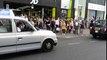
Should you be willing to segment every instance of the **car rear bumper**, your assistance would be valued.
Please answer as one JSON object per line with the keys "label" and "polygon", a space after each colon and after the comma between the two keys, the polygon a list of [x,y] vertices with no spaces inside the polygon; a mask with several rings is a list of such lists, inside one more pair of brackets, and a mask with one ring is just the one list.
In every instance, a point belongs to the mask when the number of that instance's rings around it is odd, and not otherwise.
{"label": "car rear bumper", "polygon": [[90,34],[99,36],[103,34],[99,31],[91,30],[90,30]]}
{"label": "car rear bumper", "polygon": [[99,32],[91,31],[90,34],[94,35],[92,34],[99,36],[107,36],[107,32],[103,32],[97,31]]}

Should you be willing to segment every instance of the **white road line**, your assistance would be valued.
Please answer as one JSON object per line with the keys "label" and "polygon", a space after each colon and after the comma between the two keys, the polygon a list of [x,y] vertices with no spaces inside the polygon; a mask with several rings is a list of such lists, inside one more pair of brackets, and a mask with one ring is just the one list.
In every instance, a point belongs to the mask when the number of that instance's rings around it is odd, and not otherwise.
{"label": "white road line", "polygon": [[85,35],[80,35],[83,36]]}
{"label": "white road line", "polygon": [[68,43],[68,45],[76,45],[81,43],[79,42],[75,42],[77,43]]}
{"label": "white road line", "polygon": [[58,36],[56,37],[65,38],[74,38],[79,36]]}
{"label": "white road line", "polygon": [[83,34],[85,35],[79,35],[82,36],[90,36],[87,34]]}
{"label": "white road line", "polygon": [[88,42],[93,42],[93,43],[97,41],[90,41]]}
{"label": "white road line", "polygon": [[64,38],[73,38],[75,36],[67,36]]}

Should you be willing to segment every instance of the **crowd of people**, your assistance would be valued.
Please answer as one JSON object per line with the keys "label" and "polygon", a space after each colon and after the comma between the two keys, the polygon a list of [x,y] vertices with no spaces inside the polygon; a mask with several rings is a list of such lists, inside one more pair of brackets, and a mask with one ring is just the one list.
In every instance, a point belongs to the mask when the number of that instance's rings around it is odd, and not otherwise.
{"label": "crowd of people", "polygon": [[68,21],[68,20],[63,18],[59,18],[55,19],[51,18],[48,17],[47,19],[43,19],[40,17],[38,18],[34,18],[30,19],[32,18],[28,19],[34,26],[40,28],[38,29],[43,29],[50,30],[56,33],[61,32],[63,32],[61,33],[65,35],[65,33],[71,33],[73,31],[74,34],[78,34],[80,30],[80,34],[81,32],[82,34],[85,27],[85,24],[83,20],[75,20],[71,18],[72,19]]}
{"label": "crowd of people", "polygon": [[26,17],[26,14],[25,17],[30,23],[31,21],[31,24],[40,29],[43,29],[50,30],[56,33],[61,32],[64,36],[66,33],[70,33],[73,32],[75,34],[83,33],[84,29],[87,28],[87,22],[85,20],[81,20],[70,18],[72,19],[68,20],[64,18],[58,18],[56,19],[48,17],[49,18],[42,18],[37,16],[35,17],[30,17],[32,16]]}

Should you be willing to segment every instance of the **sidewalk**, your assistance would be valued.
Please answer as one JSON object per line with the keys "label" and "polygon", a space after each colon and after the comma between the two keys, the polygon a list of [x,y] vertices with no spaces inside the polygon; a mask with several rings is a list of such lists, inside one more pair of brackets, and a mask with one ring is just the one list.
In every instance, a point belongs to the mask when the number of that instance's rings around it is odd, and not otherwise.
{"label": "sidewalk", "polygon": [[84,34],[90,34],[90,30],[88,29],[84,29],[83,35]]}
{"label": "sidewalk", "polygon": [[73,34],[73,32],[69,33],[67,33],[64,35],[60,32],[55,34],[58,36],[56,37],[61,38],[69,38],[81,36],[86,36],[90,35],[89,30],[90,29],[84,29],[84,30],[83,34],[79,33],[80,34]]}

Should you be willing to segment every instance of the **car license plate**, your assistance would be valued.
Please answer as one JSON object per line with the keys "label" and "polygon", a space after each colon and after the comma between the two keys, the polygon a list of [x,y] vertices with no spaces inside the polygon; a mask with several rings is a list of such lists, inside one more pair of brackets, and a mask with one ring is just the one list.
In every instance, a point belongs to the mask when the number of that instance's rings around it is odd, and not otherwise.
{"label": "car license plate", "polygon": [[95,33],[98,33],[98,31],[95,31]]}
{"label": "car license plate", "polygon": [[95,26],[95,30],[100,30],[100,28],[96,27]]}

